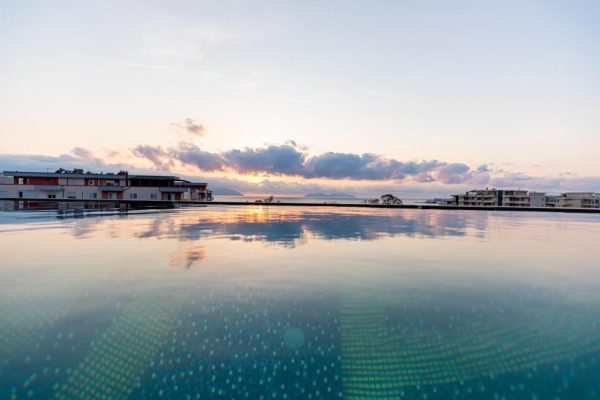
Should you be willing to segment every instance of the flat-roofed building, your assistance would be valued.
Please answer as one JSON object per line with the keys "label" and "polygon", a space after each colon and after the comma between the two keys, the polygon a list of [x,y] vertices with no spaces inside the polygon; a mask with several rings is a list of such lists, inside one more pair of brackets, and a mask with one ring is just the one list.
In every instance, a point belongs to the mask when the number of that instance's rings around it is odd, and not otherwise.
{"label": "flat-roofed building", "polygon": [[472,190],[467,192],[463,195],[457,195],[456,198],[458,206],[467,206],[490,207],[496,207],[502,204],[499,198],[499,191],[494,189],[486,189],[484,190]]}
{"label": "flat-roofed building", "polygon": [[486,189],[482,190],[472,190],[462,195],[455,195],[457,206],[494,207],[530,207],[530,199],[526,190],[520,190],[509,189],[505,190],[491,189]]}
{"label": "flat-roofed building", "polygon": [[512,207],[525,208],[534,207],[538,208],[547,206],[547,197],[545,193],[537,192],[530,192],[520,189],[485,189],[483,190],[474,190],[467,192],[463,195],[452,195],[454,201],[450,201],[446,204],[454,204],[460,206],[491,207]]}
{"label": "flat-roofed building", "polygon": [[556,196],[548,196],[546,200],[546,207],[575,208],[600,208],[600,196],[591,192],[566,192]]}
{"label": "flat-roofed building", "polygon": [[528,194],[528,190],[499,190],[500,202],[500,206],[511,207],[531,207],[531,200]]}
{"label": "flat-roofed building", "polygon": [[212,201],[212,193],[208,188],[206,183],[193,183],[174,176],[146,175],[130,175],[125,170],[116,174],[108,173],[92,173],[81,170],[68,171],[61,169],[53,173],[42,172],[4,171],[0,186],[0,198],[45,199],[117,200],[165,201]]}
{"label": "flat-roofed building", "polygon": [[529,195],[530,201],[530,207],[535,208],[542,208],[546,207],[546,200],[547,196],[546,193],[540,192],[529,192],[528,197]]}

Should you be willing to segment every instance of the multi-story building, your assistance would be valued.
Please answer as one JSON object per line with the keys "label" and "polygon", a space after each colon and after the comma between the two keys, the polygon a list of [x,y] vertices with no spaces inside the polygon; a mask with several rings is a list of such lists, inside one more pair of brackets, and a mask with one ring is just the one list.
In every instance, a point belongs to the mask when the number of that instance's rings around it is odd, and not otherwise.
{"label": "multi-story building", "polygon": [[524,190],[499,190],[499,205],[507,207],[531,207],[531,199],[528,194],[528,191]]}
{"label": "multi-story building", "polygon": [[496,207],[504,206],[507,207],[530,207],[531,200],[526,190],[508,190],[487,189],[483,190],[474,190],[467,192],[463,195],[457,195],[453,196],[456,200],[456,205],[463,206]]}
{"label": "multi-story building", "polygon": [[529,192],[525,190],[508,190],[487,189],[483,190],[474,190],[467,192],[463,195],[454,195],[449,199],[437,203],[443,205],[471,206],[484,207],[522,207],[541,208],[545,207],[568,208],[600,208],[600,194],[595,194],[591,192],[567,192],[560,195],[546,195],[546,193],[536,192]]}
{"label": "multi-story building", "polygon": [[499,190],[491,189],[492,190],[485,189],[487,190],[474,190],[467,192],[463,195],[456,195],[456,201],[458,206],[468,206],[491,207],[496,207],[502,204]]}
{"label": "multi-story building", "polygon": [[125,170],[116,174],[106,173],[92,173],[77,169],[70,171],[61,169],[53,173],[45,172],[31,172],[5,171],[0,181],[0,198],[44,199],[119,200],[133,200],[150,201],[154,200],[181,201],[212,201],[212,193],[207,187],[207,183],[194,183],[172,176],[130,175]]}
{"label": "multi-story building", "polygon": [[591,192],[566,192],[556,196],[547,196],[546,201],[546,207],[567,208],[600,208],[600,194],[595,194]]}
{"label": "multi-story building", "polygon": [[528,197],[529,195],[530,201],[530,207],[535,208],[541,208],[546,207],[547,196],[546,193],[540,192],[529,192]]}

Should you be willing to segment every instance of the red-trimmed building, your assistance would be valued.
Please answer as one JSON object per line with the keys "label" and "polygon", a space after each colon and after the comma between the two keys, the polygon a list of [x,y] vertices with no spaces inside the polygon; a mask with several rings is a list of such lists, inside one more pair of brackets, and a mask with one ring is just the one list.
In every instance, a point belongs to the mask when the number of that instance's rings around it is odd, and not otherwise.
{"label": "red-trimmed building", "polygon": [[47,199],[116,200],[165,201],[212,201],[212,193],[207,187],[207,183],[194,183],[175,176],[149,175],[130,175],[125,170],[116,174],[108,173],[92,173],[77,169],[70,171],[61,169],[53,173],[41,172],[5,171],[0,178],[0,198]]}

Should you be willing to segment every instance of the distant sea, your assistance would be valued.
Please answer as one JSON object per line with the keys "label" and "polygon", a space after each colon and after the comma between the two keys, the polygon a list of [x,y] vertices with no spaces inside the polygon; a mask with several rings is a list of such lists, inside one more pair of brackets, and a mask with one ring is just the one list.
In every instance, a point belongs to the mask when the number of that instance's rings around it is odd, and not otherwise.
{"label": "distant sea", "polygon": [[[274,202],[293,203],[297,203],[301,204],[306,203],[322,203],[353,204],[361,204],[366,198],[357,197],[353,198],[341,198],[325,197],[321,198],[315,197],[300,197],[278,196],[274,196]],[[254,202],[259,199],[263,199],[267,196],[222,196],[214,195],[214,201],[231,202]],[[404,204],[423,204],[426,199],[412,199],[402,198]]]}

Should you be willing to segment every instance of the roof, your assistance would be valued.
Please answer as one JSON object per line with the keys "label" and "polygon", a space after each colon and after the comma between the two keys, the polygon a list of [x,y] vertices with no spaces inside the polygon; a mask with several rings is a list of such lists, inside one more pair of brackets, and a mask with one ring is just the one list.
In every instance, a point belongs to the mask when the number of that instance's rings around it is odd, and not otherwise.
{"label": "roof", "polygon": [[151,175],[129,175],[130,180],[131,179],[137,179],[158,180],[181,180],[179,177],[175,176],[171,176]]}
{"label": "roof", "polygon": [[5,176],[22,177],[30,177],[53,178],[88,178],[122,180],[126,179],[126,175],[119,175],[112,173],[104,173],[100,174],[94,173],[60,173],[38,172],[7,171],[3,171]]}
{"label": "roof", "polygon": [[187,182],[182,185],[187,186],[205,186],[209,185],[206,183],[194,182],[190,182],[184,181]]}

